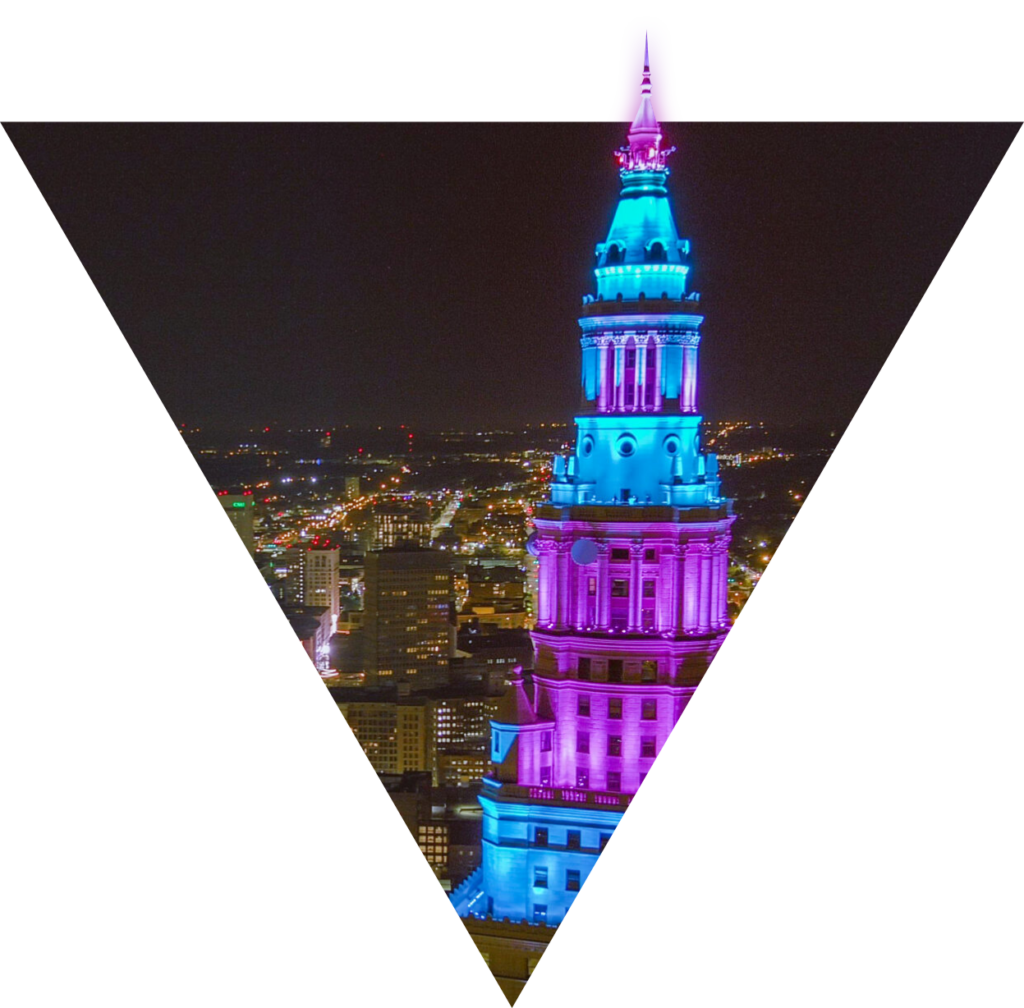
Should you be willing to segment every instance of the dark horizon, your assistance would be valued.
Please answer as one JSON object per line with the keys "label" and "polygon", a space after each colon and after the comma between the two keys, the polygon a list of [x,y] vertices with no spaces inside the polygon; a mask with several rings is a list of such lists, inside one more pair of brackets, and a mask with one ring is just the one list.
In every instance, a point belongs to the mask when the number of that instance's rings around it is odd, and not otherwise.
{"label": "dark horizon", "polygon": [[[22,124],[4,126],[173,419],[191,426],[335,426],[502,427],[570,421],[578,398],[578,306],[592,287],[592,248],[603,239],[619,192],[612,152],[624,140],[626,124]],[[703,415],[771,421],[848,423],[1019,128],[1016,124],[664,124],[666,141],[676,145],[670,189],[680,234],[693,241],[692,280],[707,318],[701,350]]]}

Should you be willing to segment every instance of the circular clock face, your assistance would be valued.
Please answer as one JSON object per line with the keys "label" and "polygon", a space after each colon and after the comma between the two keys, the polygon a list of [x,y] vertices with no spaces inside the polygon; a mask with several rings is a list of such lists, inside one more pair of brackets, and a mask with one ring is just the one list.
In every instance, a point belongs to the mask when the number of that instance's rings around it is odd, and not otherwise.
{"label": "circular clock face", "polygon": [[579,539],[571,546],[571,557],[576,564],[582,566],[590,565],[596,561],[598,556],[598,549],[597,545],[593,540],[585,539]]}

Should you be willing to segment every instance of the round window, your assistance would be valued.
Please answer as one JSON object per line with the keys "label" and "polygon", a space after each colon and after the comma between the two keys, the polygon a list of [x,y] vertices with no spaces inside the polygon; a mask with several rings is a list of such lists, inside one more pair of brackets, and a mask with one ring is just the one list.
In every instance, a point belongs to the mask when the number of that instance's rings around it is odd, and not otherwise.
{"label": "round window", "polygon": [[674,455],[678,453],[680,445],[679,439],[675,436],[668,436],[663,443],[667,454]]}
{"label": "round window", "polygon": [[588,435],[582,439],[580,447],[580,453],[582,457],[586,457],[592,454],[594,446],[593,438]]}
{"label": "round window", "polygon": [[629,434],[624,434],[618,439],[617,446],[619,454],[624,457],[628,457],[634,454],[637,447],[637,443],[634,437]]}

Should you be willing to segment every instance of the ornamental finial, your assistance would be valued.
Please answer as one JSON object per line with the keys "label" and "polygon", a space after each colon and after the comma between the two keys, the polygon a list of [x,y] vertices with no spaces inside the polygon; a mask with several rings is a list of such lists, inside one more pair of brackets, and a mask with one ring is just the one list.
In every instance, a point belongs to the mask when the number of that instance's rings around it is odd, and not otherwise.
{"label": "ornamental finial", "polygon": [[644,171],[667,171],[666,159],[676,148],[661,149],[662,132],[653,108],[648,39],[645,32],[645,47],[640,106],[628,133],[628,145],[619,149],[616,154],[621,173]]}

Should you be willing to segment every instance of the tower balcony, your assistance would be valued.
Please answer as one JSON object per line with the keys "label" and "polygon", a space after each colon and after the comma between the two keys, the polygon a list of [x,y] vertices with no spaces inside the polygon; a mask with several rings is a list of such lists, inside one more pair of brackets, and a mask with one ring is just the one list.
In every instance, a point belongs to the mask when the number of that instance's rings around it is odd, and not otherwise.
{"label": "tower balcony", "polygon": [[547,502],[536,505],[533,514],[534,520],[559,521],[573,521],[587,523],[704,523],[721,521],[732,516],[732,499],[723,498],[719,504],[714,506],[676,507],[670,505],[608,504],[558,505]]}
{"label": "tower balcony", "polygon": [[555,787],[548,785],[524,785],[501,783],[484,778],[482,796],[496,801],[595,809],[624,812],[630,803],[632,795],[619,792],[605,792],[586,789]]}
{"label": "tower balcony", "polygon": [[702,316],[699,294],[694,293],[681,297],[642,297],[636,300],[592,300],[584,302],[581,313],[583,318],[603,316],[656,315],[687,315]]}

